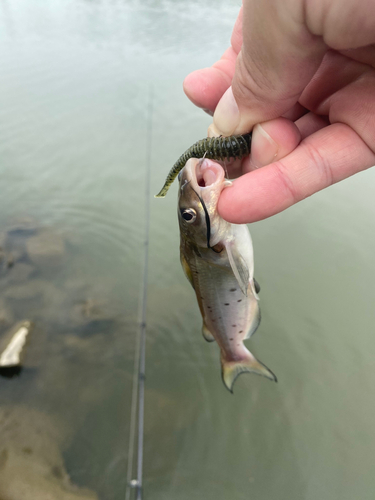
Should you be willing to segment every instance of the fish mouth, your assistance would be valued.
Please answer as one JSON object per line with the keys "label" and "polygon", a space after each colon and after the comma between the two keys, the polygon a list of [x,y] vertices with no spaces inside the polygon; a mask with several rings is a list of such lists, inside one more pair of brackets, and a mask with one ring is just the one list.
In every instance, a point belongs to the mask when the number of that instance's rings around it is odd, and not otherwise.
{"label": "fish mouth", "polygon": [[219,185],[223,183],[224,179],[224,171],[221,165],[208,159],[204,159],[197,162],[195,169],[195,173],[196,181],[197,185],[201,188],[212,188],[215,184]]}
{"label": "fish mouth", "polygon": [[204,197],[208,196],[208,192],[212,193],[215,192],[218,196],[224,186],[224,170],[220,164],[209,159],[202,159],[190,158],[181,172],[180,185],[181,191],[184,191],[185,186],[189,185],[194,191],[201,193]]}
{"label": "fish mouth", "polygon": [[220,223],[220,218],[217,213],[217,203],[221,192],[225,185],[225,181],[224,170],[220,164],[209,159],[190,159],[184,167],[182,177],[180,181],[181,194],[187,185],[193,191],[200,202],[203,210],[206,227],[206,234],[207,248],[211,249],[215,252],[219,253],[222,251],[214,248],[217,243],[220,236],[218,230]]}

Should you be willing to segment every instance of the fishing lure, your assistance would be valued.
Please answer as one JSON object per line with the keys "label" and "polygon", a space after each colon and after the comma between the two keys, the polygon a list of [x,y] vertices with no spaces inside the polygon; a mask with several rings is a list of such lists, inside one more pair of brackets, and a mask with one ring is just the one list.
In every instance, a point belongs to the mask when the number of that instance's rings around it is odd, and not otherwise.
{"label": "fishing lure", "polygon": [[170,171],[167,177],[164,185],[160,191],[155,197],[158,198],[164,198],[174,180],[190,158],[205,158],[224,161],[231,158],[240,159],[250,154],[251,144],[251,133],[246,134],[223,137],[224,136],[207,138],[198,141],[181,155]]}

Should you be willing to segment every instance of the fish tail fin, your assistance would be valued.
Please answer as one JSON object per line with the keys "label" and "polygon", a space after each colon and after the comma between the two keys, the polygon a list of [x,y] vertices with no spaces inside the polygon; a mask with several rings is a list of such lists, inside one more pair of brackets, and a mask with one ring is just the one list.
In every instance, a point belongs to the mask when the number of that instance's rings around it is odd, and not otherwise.
{"label": "fish tail fin", "polygon": [[277,382],[277,376],[267,367],[263,363],[259,361],[246,349],[246,355],[243,359],[237,360],[226,360],[224,356],[221,357],[223,383],[230,392],[233,393],[233,386],[235,381],[240,374],[245,372],[254,373],[266,377],[271,380]]}

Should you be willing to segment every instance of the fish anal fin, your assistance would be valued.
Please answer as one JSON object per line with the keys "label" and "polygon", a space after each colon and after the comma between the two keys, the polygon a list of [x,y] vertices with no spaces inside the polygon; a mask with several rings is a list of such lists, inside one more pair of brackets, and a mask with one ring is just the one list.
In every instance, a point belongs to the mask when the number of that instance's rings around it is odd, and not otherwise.
{"label": "fish anal fin", "polygon": [[221,362],[222,364],[222,377],[224,384],[229,391],[233,394],[233,385],[238,376],[242,373],[254,373],[265,377],[273,381],[277,382],[277,378],[275,374],[262,363],[258,361],[246,348],[247,354],[244,359],[232,361],[228,361],[222,356]]}
{"label": "fish anal fin", "polygon": [[234,275],[238,283],[243,294],[247,297],[248,291],[250,274],[249,269],[244,259],[241,255],[236,247],[233,243],[233,240],[232,240],[225,243],[225,247],[227,252],[229,262]]}
{"label": "fish anal fin", "polygon": [[202,328],[202,334],[204,338],[207,342],[211,342],[215,341],[215,339],[214,337],[207,327],[205,323],[203,323]]}

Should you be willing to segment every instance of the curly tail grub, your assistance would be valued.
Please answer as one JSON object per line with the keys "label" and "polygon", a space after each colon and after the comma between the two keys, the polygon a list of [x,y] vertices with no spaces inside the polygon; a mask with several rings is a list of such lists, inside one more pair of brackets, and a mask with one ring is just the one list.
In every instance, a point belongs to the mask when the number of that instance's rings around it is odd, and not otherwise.
{"label": "curly tail grub", "polygon": [[180,156],[170,171],[163,187],[155,197],[160,198],[165,197],[171,185],[178,174],[182,169],[190,158],[206,158],[216,160],[228,160],[232,158],[240,159],[250,154],[251,144],[251,132],[243,135],[238,135],[226,137],[218,137],[206,138],[198,141]]}

